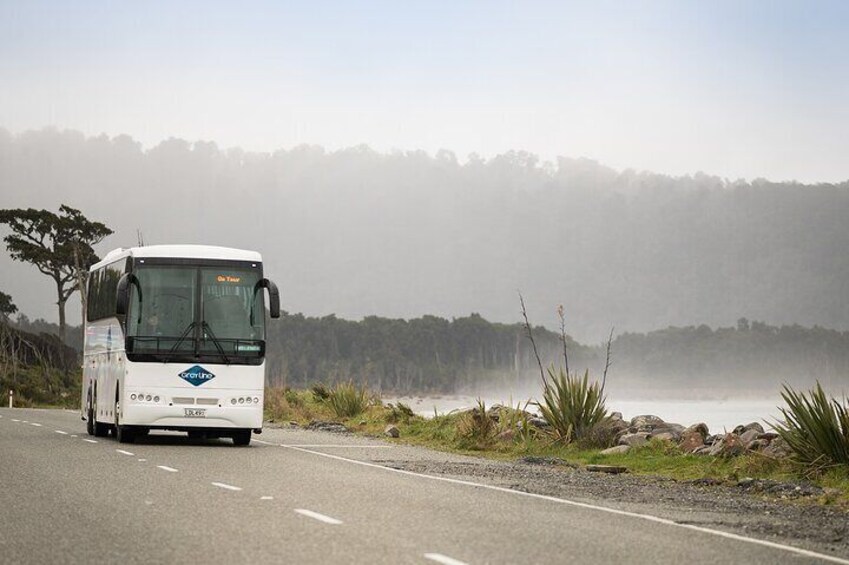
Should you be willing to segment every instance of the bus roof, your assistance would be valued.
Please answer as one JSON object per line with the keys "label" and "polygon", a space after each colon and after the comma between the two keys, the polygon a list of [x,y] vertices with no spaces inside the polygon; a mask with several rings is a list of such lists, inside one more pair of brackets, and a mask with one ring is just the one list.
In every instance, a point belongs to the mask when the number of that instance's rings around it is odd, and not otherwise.
{"label": "bus roof", "polygon": [[253,251],[214,246],[183,244],[176,245],[154,245],[141,247],[121,248],[113,250],[106,254],[100,262],[90,268],[93,270],[123,257],[160,258],[211,259],[218,259],[262,262],[260,253]]}

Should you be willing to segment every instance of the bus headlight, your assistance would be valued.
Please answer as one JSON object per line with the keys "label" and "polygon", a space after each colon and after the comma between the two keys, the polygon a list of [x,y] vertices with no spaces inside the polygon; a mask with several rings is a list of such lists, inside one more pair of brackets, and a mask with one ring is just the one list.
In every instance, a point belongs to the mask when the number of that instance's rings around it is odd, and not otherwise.
{"label": "bus headlight", "polygon": [[254,397],[253,402],[257,404],[259,403],[259,401],[258,397]]}
{"label": "bus headlight", "polygon": [[130,399],[132,400],[136,400],[137,396],[136,394],[131,394]]}
{"label": "bus headlight", "polygon": [[160,399],[160,397],[159,396],[155,396],[153,400],[154,402],[158,403]]}
{"label": "bus headlight", "polygon": [[151,401],[152,399],[151,395],[147,394],[149,395],[146,395],[145,400],[147,401]]}
{"label": "bus headlight", "polygon": [[245,398],[241,397],[239,399],[239,404],[243,404],[244,403],[244,399]]}
{"label": "bus headlight", "polygon": [[234,405],[238,402],[237,401],[236,398],[232,398],[231,400],[231,404]]}

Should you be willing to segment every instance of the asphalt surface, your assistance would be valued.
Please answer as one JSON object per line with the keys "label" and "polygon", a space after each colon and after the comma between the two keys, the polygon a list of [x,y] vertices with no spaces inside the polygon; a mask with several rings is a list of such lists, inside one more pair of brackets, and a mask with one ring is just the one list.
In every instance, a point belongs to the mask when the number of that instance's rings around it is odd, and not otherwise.
{"label": "asphalt surface", "polygon": [[460,480],[433,477],[391,468],[392,452],[404,449],[404,459],[429,456],[427,450],[397,447],[376,440],[300,430],[268,429],[247,448],[235,448],[229,440],[194,441],[181,434],[153,434],[135,444],[119,444],[112,438],[90,438],[76,412],[54,410],[0,409],[0,563],[597,563],[822,563],[827,557],[777,544],[762,543],[646,516]]}

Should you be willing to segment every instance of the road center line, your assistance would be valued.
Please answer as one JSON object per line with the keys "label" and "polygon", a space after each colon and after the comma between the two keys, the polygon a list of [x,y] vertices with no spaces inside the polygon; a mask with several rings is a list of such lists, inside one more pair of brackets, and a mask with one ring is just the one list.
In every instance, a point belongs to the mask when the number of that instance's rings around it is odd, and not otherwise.
{"label": "road center line", "polygon": [[423,555],[427,559],[440,563],[444,565],[467,565],[466,563],[444,555],[437,553],[427,553]]}
{"label": "road center line", "polygon": [[261,495],[260,500],[273,500],[274,497],[272,496],[262,496]]}
{"label": "road center line", "polygon": [[240,487],[234,486],[223,483],[217,482],[212,482],[211,484],[220,488],[233,491],[240,491],[243,489]]}
{"label": "road center line", "polygon": [[347,458],[342,456],[315,451],[308,449],[280,444],[280,446],[310,454],[372,468],[382,469],[389,472],[431,480],[486,489],[521,496],[622,516],[644,520],[690,530],[747,543],[758,545],[843,565],[849,565],[849,560],[791,546],[690,524],[675,522],[674,520],[585,503],[497,486],[446,477],[429,475],[406,470],[393,468],[374,463]]}
{"label": "road center line", "polygon": [[40,427],[43,426],[39,423],[32,422],[31,425],[36,427]]}
{"label": "road center line", "polygon": [[158,468],[165,471],[172,472],[178,472],[178,469],[162,465],[158,465],[157,468]]}
{"label": "road center line", "polygon": [[63,435],[68,435],[68,433],[64,431],[60,430],[54,430],[56,434],[57,433]]}
{"label": "road center line", "polygon": [[20,422],[20,420],[18,419],[13,419],[15,418],[11,419],[11,421],[16,422]]}
{"label": "road center line", "polygon": [[295,509],[295,512],[314,519],[328,524],[335,525],[339,525],[343,523],[342,521],[319,513],[305,509]]}
{"label": "road center line", "polygon": [[83,441],[94,444],[99,443],[97,442],[99,441],[90,439],[84,438],[83,438]]}
{"label": "road center line", "polygon": [[148,460],[144,458],[139,458],[138,461],[141,462],[145,462]]}
{"label": "road center line", "polygon": [[257,439],[252,439],[252,441],[258,443],[266,445],[277,445],[266,441],[265,441]]}
{"label": "road center line", "polygon": [[134,456],[134,454],[130,452],[124,450],[118,449],[116,449],[116,452],[126,455],[130,456]]}

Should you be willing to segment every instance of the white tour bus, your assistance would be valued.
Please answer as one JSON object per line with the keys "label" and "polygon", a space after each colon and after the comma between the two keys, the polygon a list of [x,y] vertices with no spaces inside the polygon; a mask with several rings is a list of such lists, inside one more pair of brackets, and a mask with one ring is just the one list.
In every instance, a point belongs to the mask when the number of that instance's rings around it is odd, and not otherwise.
{"label": "white tour bus", "polygon": [[263,288],[268,290],[270,317],[280,316],[278,289],[263,274],[261,255],[257,252],[198,245],[157,245],[112,251],[89,270],[82,392],[82,415],[90,435],[105,436],[111,430],[119,442],[130,442],[152,430],[188,431],[190,437],[231,437],[236,445],[249,445],[252,431],[260,434],[262,426],[265,359],[265,308]]}

